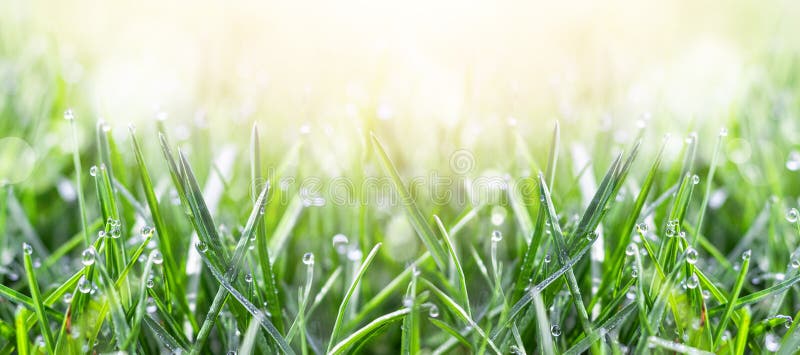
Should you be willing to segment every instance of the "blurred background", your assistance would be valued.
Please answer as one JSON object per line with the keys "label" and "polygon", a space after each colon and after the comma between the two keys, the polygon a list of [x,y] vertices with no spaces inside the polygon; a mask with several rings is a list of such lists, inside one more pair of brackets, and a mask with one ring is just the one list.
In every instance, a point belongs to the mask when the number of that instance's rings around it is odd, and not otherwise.
{"label": "blurred background", "polygon": [[[61,118],[67,107],[74,110],[86,170],[94,157],[92,129],[100,119],[108,123],[127,160],[131,160],[126,125],[136,124],[154,160],[160,162],[154,120],[165,118],[176,142],[190,152],[203,178],[221,147],[234,145],[243,160],[253,121],[260,125],[266,162],[277,164],[304,135],[309,137],[303,156],[294,160],[319,176],[349,175],[368,149],[362,149],[369,130],[382,138],[405,177],[446,165],[452,152],[463,148],[473,152],[480,172],[508,172],[519,148],[510,142],[511,131],[525,139],[534,157],[544,162],[554,120],[560,121],[568,155],[577,144],[599,163],[594,168],[597,175],[605,169],[613,150],[630,144],[638,119],[648,123],[645,156],[651,157],[665,132],[679,137],[669,150],[679,152],[684,135],[696,130],[700,139],[699,160],[708,162],[718,131],[725,126],[731,133],[724,151],[731,173],[723,176],[755,186],[766,186],[769,177],[800,169],[796,148],[800,139],[797,86],[800,51],[800,2],[786,0],[764,1],[598,1],[570,0],[554,2],[504,1],[275,1],[46,1],[8,0],[0,2],[0,136],[15,138],[2,141],[5,178],[40,201],[49,194],[72,200],[69,124]],[[247,177],[246,163],[235,166],[240,176]],[[521,167],[513,175],[529,175],[531,167]],[[793,191],[799,188],[783,181],[777,185]],[[35,164],[13,158],[35,156]],[[164,177],[163,165],[153,167]],[[567,163],[563,170],[580,170]]]}

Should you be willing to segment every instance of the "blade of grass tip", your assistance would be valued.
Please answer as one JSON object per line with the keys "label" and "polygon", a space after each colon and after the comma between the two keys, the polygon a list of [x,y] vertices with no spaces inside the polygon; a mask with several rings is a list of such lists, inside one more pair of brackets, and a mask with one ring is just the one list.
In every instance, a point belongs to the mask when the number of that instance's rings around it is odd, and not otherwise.
{"label": "blade of grass tip", "polygon": [[[558,220],[547,185],[542,174],[540,172],[539,179],[541,194],[544,198],[542,209],[543,207],[546,211],[556,248],[556,253],[561,264],[564,265],[569,262],[569,252],[567,249],[565,240],[559,224]],[[592,327],[586,310],[582,300],[580,290],[576,278],[571,268],[566,271],[566,278],[568,287],[573,298],[573,302],[576,308],[583,329],[586,334],[592,333]]]}
{"label": "blade of grass tip", "polygon": [[[399,274],[374,296],[369,299],[361,308],[360,312],[348,323],[354,326],[360,324],[369,314],[377,309],[389,299],[410,277],[413,270],[412,268],[407,268]],[[421,267],[430,260],[430,253],[426,251],[423,255],[416,259],[412,264]]]}
{"label": "blade of grass tip", "polygon": [[[342,266],[338,266],[331,274],[320,290],[315,297],[314,300],[305,315],[306,318],[311,317],[310,316],[321,302],[325,298],[335,282],[341,274],[342,270]],[[299,325],[297,321],[294,321],[291,325],[285,337],[288,343],[291,343],[295,333],[298,329]]]}
{"label": "blade of grass tip", "polygon": [[[277,280],[272,265],[272,258],[269,252],[266,223],[266,215],[265,220],[256,227],[256,246],[258,254],[259,264],[264,280],[265,289],[263,293],[266,300],[270,315],[273,323],[279,332],[283,333],[284,328],[283,321],[281,314],[281,305],[277,285]],[[254,123],[252,132],[250,157],[251,165],[251,182],[253,189],[253,196],[257,193],[258,184],[262,181],[266,184],[270,183],[263,180],[261,164],[260,148],[258,126]]]}
{"label": "blade of grass tip", "polygon": [[629,214],[621,233],[620,238],[612,257],[612,268],[609,270],[618,270],[607,274],[610,276],[605,278],[603,284],[600,286],[598,294],[602,294],[612,279],[616,281],[615,287],[618,288],[622,278],[623,263],[625,259],[625,250],[630,242],[631,235],[634,231],[636,223],[653,185],[654,181],[662,160],[664,151],[668,140],[664,139],[660,149],[648,173],[637,197],[633,207]]}
{"label": "blade of grass tip", "polygon": [[452,336],[456,340],[463,345],[472,352],[473,348],[472,344],[452,326],[438,319],[434,318],[427,318],[433,325]]}
{"label": "blade of grass tip", "polygon": [[[238,272],[241,266],[241,261],[246,251],[246,246],[253,234],[256,223],[259,219],[261,209],[265,207],[268,186],[265,186],[254,205],[236,248],[235,248],[233,257],[228,264],[225,275],[230,279],[234,279]],[[191,351],[196,354],[201,350],[211,331],[218,315],[224,305],[227,298],[226,289],[231,290],[225,287],[227,282],[225,276],[217,279],[222,285],[218,290],[214,298],[210,309],[201,327]],[[254,317],[264,318],[261,323],[273,337],[280,346],[282,341],[285,342],[277,331],[271,332],[274,327],[271,322],[256,309]],[[205,252],[199,252],[201,258],[206,264],[210,264],[216,267],[209,257],[210,246]],[[195,245],[196,249],[200,251],[199,245]]]}
{"label": "blade of grass tip", "polygon": [[24,257],[24,267],[26,271],[27,278],[32,300],[35,307],[35,312],[39,322],[42,335],[48,349],[51,354],[54,350],[54,339],[51,331],[49,327],[49,322],[46,316],[44,306],[42,302],[42,297],[39,290],[38,281],[34,271],[31,255],[33,251],[31,246],[26,243],[22,246]]}
{"label": "blade of grass tip", "polygon": [[368,324],[354,332],[331,348],[327,353],[330,354],[341,354],[346,352],[350,347],[361,339],[370,336],[375,331],[382,328],[386,325],[405,317],[411,310],[408,308],[404,308],[376,318]]}
{"label": "blade of grass tip", "polygon": [[553,341],[550,331],[550,323],[548,319],[546,310],[541,296],[540,291],[532,291],[531,294],[537,320],[537,326],[540,340],[540,349],[543,354],[551,355],[555,353]]}
{"label": "blade of grass tip", "polygon": [[80,149],[76,124],[73,111],[69,108],[64,114],[64,118],[68,120],[70,124],[72,143],[73,147],[72,152],[73,164],[75,171],[76,188],[81,219],[81,226],[83,230],[85,245],[87,247],[91,245],[91,241],[87,227],[88,225],[87,211],[81,176],[82,176],[83,170],[81,166],[79,151]]}
{"label": "blade of grass tip", "polygon": [[616,157],[607,171],[596,192],[580,220],[575,230],[573,238],[576,240],[580,240],[587,234],[594,230],[597,225],[595,221],[599,222],[598,218],[604,208],[610,194],[612,182],[621,166],[622,158],[622,152],[616,156]]}
{"label": "blade of grass tip", "polygon": [[718,326],[715,330],[713,340],[713,347],[716,348],[719,344],[720,340],[734,309],[737,299],[746,279],[746,275],[749,268],[750,260],[750,253],[749,249],[742,254],[742,261],[740,271],[733,288],[727,305],[725,311],[721,317]]}
{"label": "blade of grass tip", "polygon": [[[166,289],[171,290],[173,285],[179,288],[180,284],[177,277],[178,273],[178,260],[175,253],[172,248],[173,244],[169,234],[169,231],[159,207],[158,202],[153,186],[144,158],[141,148],[135,133],[135,128],[131,125],[129,131],[136,161],[139,168],[140,178],[155,229],[158,235],[160,248],[163,252],[166,284]],[[188,303],[183,292],[177,292],[179,301],[184,309],[188,311]]]}
{"label": "blade of grass tip", "polygon": [[[405,306],[411,309],[411,310],[403,320],[401,335],[401,354],[417,354],[420,352],[419,315],[420,307],[416,289],[417,279],[416,273],[412,272],[412,275],[404,301]],[[411,305],[405,304],[410,301]]]}
{"label": "blade of grass tip", "polygon": [[203,242],[208,243],[209,250],[213,250],[221,259],[226,260],[230,257],[226,249],[222,244],[215,224],[206,203],[187,157],[181,150],[178,151],[179,157],[182,169],[184,173],[185,184],[187,187],[187,196],[194,211],[195,215],[203,229],[204,233],[198,232],[199,237],[204,234],[205,240]]}
{"label": "blade of grass tip", "polygon": [[480,326],[480,325],[467,315],[465,310],[460,306],[456,302],[440,289],[427,280],[423,278],[422,281],[429,290],[430,290],[439,298],[449,311],[466,323],[486,342],[495,353],[500,354],[502,353],[494,342]]}
{"label": "blade of grass tip", "polygon": [[471,308],[469,302],[466,281],[462,266],[457,255],[448,233],[446,229],[438,216],[434,215],[435,221],[443,237],[443,240],[447,248],[456,271],[458,278],[458,283],[462,305],[465,309],[468,315],[472,318]]}
{"label": "blade of grass tip", "polygon": [[406,187],[395,166],[387,154],[382,144],[374,134],[372,134],[373,147],[377,152],[385,172],[390,176],[401,198],[406,210],[408,216],[418,235],[431,253],[431,255],[438,267],[442,272],[447,273],[447,254],[442,246],[437,240],[433,231],[429,225]]}
{"label": "blade of grass tip", "polygon": [[704,194],[697,221],[696,228],[697,233],[693,234],[691,246],[696,246],[697,238],[697,234],[702,232],[702,227],[708,203],[711,193],[713,180],[716,169],[718,163],[719,153],[721,151],[722,143],[727,134],[726,132],[721,131],[718,137],[713,153],[706,181]]}
{"label": "blade of grass tip", "polygon": [[350,300],[357,286],[375,257],[382,243],[377,243],[364,260],[355,276],[344,297],[339,307],[333,329],[332,330],[327,352],[331,353],[331,350],[337,340],[343,321],[344,315]]}
{"label": "blade of grass tip", "polygon": [[[764,299],[775,295],[788,289],[792,286],[800,281],[800,276],[795,276],[795,277],[781,282],[763,290],[758,291],[739,298],[735,301],[734,310],[736,310],[746,305],[755,303]],[[727,302],[708,310],[710,316],[719,313],[727,308]]]}
{"label": "blade of grass tip", "polygon": [[678,343],[664,339],[655,336],[651,336],[647,338],[648,344],[655,346],[674,352],[682,354],[693,355],[702,355],[715,354],[710,352],[709,352],[689,346],[684,344]]}

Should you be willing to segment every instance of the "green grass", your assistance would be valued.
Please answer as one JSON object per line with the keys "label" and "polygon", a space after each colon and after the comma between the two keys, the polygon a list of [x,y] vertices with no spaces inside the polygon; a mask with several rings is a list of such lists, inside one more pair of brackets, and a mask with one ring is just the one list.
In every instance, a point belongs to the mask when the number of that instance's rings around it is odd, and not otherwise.
{"label": "green grass", "polygon": [[[536,187],[532,194],[508,194],[499,202],[435,205],[410,188],[377,134],[370,137],[375,154],[365,155],[363,164],[381,165],[400,201],[389,209],[408,222],[410,235],[421,242],[413,260],[397,261],[387,247],[387,221],[378,207],[312,206],[304,203],[301,191],[281,187],[277,175],[266,175],[260,133],[252,128],[248,158],[232,168],[250,173],[225,177],[220,168],[185,151],[195,148],[184,143],[176,156],[166,124],[159,124],[142,145],[134,128],[129,129],[130,149],[119,149],[107,129],[96,129],[97,158],[87,154],[64,167],[66,173],[83,160],[97,159],[92,177],[78,170],[74,181],[96,187],[78,190],[78,219],[63,222],[71,236],[57,249],[53,238],[18,233],[9,225],[28,225],[37,220],[35,205],[25,204],[22,215],[4,207],[5,240],[26,245],[9,250],[15,257],[10,269],[24,270],[26,283],[5,277],[0,289],[2,353],[105,352],[119,350],[135,353],[232,351],[266,353],[432,352],[437,353],[616,353],[652,351],[703,353],[797,352],[795,336],[800,276],[796,267],[799,222],[786,220],[785,211],[797,202],[779,197],[767,200],[767,214],[736,212],[760,210],[741,205],[752,198],[729,185],[730,163],[719,158],[726,137],[719,136],[708,163],[697,159],[698,139],[691,138],[678,157],[665,159],[665,142],[651,149],[640,150],[644,131],[637,132],[628,155],[618,154],[594,161],[595,168],[573,172],[557,168],[557,160],[567,161],[557,125],[547,154],[547,171],[518,180]],[[344,245],[332,245],[330,237],[348,224],[343,219],[363,223]],[[728,208],[708,207],[711,193],[720,186],[730,188]],[[519,141],[511,149],[524,154],[520,164],[538,166],[534,158],[543,155]],[[37,193],[6,185],[4,199],[37,199]],[[578,185],[582,175],[605,170],[592,192]],[[513,211],[500,226],[489,223],[495,205]],[[695,174],[706,177],[703,193],[694,193]],[[220,192],[203,190],[210,179],[221,179]],[[279,177],[291,173],[285,160],[266,164],[282,167]],[[194,165],[211,166],[208,174],[196,175]],[[747,250],[746,256],[725,254],[732,250]],[[220,195],[210,206],[208,193]],[[84,253],[86,241],[96,252]],[[267,182],[256,187],[247,180]]]}
{"label": "green grass", "polygon": [[[644,127],[598,128],[594,121],[566,117],[559,121],[523,120],[517,125],[488,124],[475,141],[466,122],[410,128],[437,140],[423,143],[393,123],[366,113],[332,132],[300,134],[267,109],[262,117],[203,122],[142,120],[136,127],[96,120],[81,96],[59,92],[32,111],[5,91],[0,91],[0,135],[25,137],[39,154],[36,168],[26,181],[0,186],[0,354],[189,353],[296,353],[300,354],[405,353],[625,354],[630,353],[747,354],[800,353],[800,223],[797,216],[800,175],[785,164],[788,153],[800,150],[799,59],[782,55],[775,59],[753,58],[771,63],[762,83],[721,117],[672,122],[674,112],[660,112]],[[337,203],[336,196],[300,188],[299,182],[314,178],[327,185],[342,176],[352,186],[347,203]],[[469,188],[495,174],[521,189],[489,188],[496,198],[486,198]],[[451,152],[469,151],[476,165],[470,170],[453,171]],[[417,178],[431,170],[452,179],[431,191]],[[378,181],[381,197],[369,196],[368,184]],[[71,103],[77,107],[65,122],[60,116]],[[596,103],[587,103],[590,116],[601,110]],[[440,201],[446,194],[467,198]],[[475,103],[475,115],[488,109]],[[661,138],[678,130],[681,137]],[[553,115],[549,107],[536,112]]]}

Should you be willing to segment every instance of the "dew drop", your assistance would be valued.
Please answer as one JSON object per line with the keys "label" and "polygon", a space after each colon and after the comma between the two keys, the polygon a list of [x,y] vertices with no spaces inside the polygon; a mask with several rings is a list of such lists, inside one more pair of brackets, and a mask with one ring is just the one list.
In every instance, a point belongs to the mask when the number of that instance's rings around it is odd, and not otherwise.
{"label": "dew drop", "polygon": [[648,232],[648,225],[645,223],[640,223],[636,225],[636,229],[639,234],[644,234]]}
{"label": "dew drop", "polygon": [[89,266],[95,263],[96,253],[96,249],[92,246],[89,247],[82,252],[81,258],[82,257],[81,261],[84,266]]}
{"label": "dew drop", "polygon": [[492,232],[491,239],[492,242],[499,242],[503,239],[501,231],[496,230]]}
{"label": "dew drop", "polygon": [[696,174],[692,176],[692,183],[695,185],[699,184],[700,180],[700,177]]}
{"label": "dew drop", "polygon": [[88,294],[91,290],[92,289],[91,284],[85,277],[86,276],[81,276],[81,277],[78,282],[77,285],[79,291],[84,294]]}
{"label": "dew drop", "polygon": [[552,258],[550,254],[546,254],[544,257],[543,261],[546,263],[550,263],[552,259]]}
{"label": "dew drop", "polygon": [[800,257],[795,257],[791,259],[790,264],[792,268],[796,269],[800,268]]}
{"label": "dew drop", "polygon": [[517,345],[511,345],[509,348],[509,352],[512,354],[522,354],[522,352]]}
{"label": "dew drop", "polygon": [[703,289],[702,294],[703,299],[708,300],[710,298],[711,294],[709,290],[704,290]]}
{"label": "dew drop", "polygon": [[785,164],[786,168],[791,171],[796,171],[800,170],[800,152],[796,151],[790,151],[789,155]]}
{"label": "dew drop", "polygon": [[106,231],[104,230],[100,230],[98,233],[98,238],[105,238],[107,235]]}
{"label": "dew drop", "polygon": [[625,251],[626,255],[631,256],[633,256],[636,252],[638,248],[636,244],[634,243],[629,243]]}
{"label": "dew drop", "polygon": [[155,264],[159,265],[163,263],[163,255],[157,250],[155,250],[151,252],[151,256],[154,264]]}
{"label": "dew drop", "polygon": [[698,259],[698,251],[691,247],[688,247],[685,252],[686,260],[688,263],[693,265],[697,263]]}
{"label": "dew drop", "polygon": [[742,253],[742,260],[749,260],[751,256],[751,250],[749,249]]}
{"label": "dew drop", "polygon": [[361,260],[363,255],[362,251],[359,249],[352,249],[354,250],[350,250],[347,254],[347,257],[350,261],[357,262]]}
{"label": "dew drop", "polygon": [[247,275],[246,273],[244,280],[246,281],[244,282],[251,283],[253,281],[253,277],[252,274],[248,273]]}
{"label": "dew drop", "polygon": [[94,166],[91,166],[89,170],[89,174],[94,177],[95,176],[97,176],[98,169],[97,166],[93,165]]}
{"label": "dew drop", "polygon": [[205,253],[208,249],[208,248],[207,244],[201,241],[199,241],[195,243],[197,250],[201,253]]}
{"label": "dew drop", "polygon": [[149,288],[153,288],[155,285],[154,279],[151,277],[147,280],[146,285],[146,287]]}
{"label": "dew drop", "polygon": [[561,335],[561,329],[559,325],[552,325],[550,329],[551,330],[551,334],[555,337],[557,337]]}
{"label": "dew drop", "polygon": [[800,213],[796,208],[792,208],[788,210],[787,211],[785,217],[788,222],[793,223],[797,222],[799,217],[800,217]]}
{"label": "dew drop", "polygon": [[413,298],[411,297],[404,297],[402,302],[404,307],[409,308],[411,308],[413,305]]}
{"label": "dew drop", "polygon": [[692,274],[692,276],[688,278],[685,282],[686,287],[690,289],[693,289],[697,287],[699,283],[699,281],[698,277],[694,274]]}
{"label": "dew drop", "polygon": [[507,215],[507,213],[506,209],[501,206],[494,206],[491,211],[491,215],[490,219],[492,224],[496,226],[499,226],[503,224]]}
{"label": "dew drop", "polygon": [[639,272],[638,268],[634,266],[631,270],[631,277],[633,278],[637,278],[639,273]]}
{"label": "dew drop", "polygon": [[337,234],[332,237],[332,243],[333,247],[336,251],[338,254],[342,254],[346,251],[347,245],[349,242],[348,238],[343,234],[339,233],[341,234]]}
{"label": "dew drop", "polygon": [[26,255],[30,255],[33,253],[33,249],[31,245],[27,243],[23,243],[22,246],[23,251]]}
{"label": "dew drop", "polygon": [[68,121],[73,121],[75,117],[72,109],[67,109],[64,113],[64,119]]}
{"label": "dew drop", "polygon": [[719,136],[724,137],[728,136],[728,132],[727,128],[723,127],[724,128],[721,128],[719,132]]}
{"label": "dew drop", "polygon": [[302,262],[306,265],[310,265],[314,264],[314,254],[310,252],[308,252],[303,255]]}
{"label": "dew drop", "polygon": [[765,335],[765,348],[767,351],[774,352],[778,351],[780,347],[780,338],[776,335],[770,332]]}
{"label": "dew drop", "polygon": [[435,318],[439,316],[439,310],[437,306],[433,304],[431,304],[429,310],[429,316],[433,318]]}
{"label": "dew drop", "polygon": [[152,227],[146,225],[140,228],[140,235],[144,238],[151,237],[154,231]]}
{"label": "dew drop", "polygon": [[111,238],[116,239],[120,238],[121,234],[121,229],[119,226],[115,226],[110,229],[109,233],[111,237]]}

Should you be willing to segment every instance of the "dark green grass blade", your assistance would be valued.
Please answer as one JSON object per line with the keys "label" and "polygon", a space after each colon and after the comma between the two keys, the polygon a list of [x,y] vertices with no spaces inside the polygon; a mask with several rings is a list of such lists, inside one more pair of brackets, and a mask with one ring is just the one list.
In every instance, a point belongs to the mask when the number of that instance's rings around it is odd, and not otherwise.
{"label": "dark green grass blade", "polygon": [[434,325],[438,328],[447,333],[457,340],[457,341],[465,346],[470,352],[474,349],[471,343],[452,326],[448,324],[441,320],[434,318],[427,319]]}
{"label": "dark green grass blade", "polygon": [[405,208],[410,221],[419,236],[431,254],[439,269],[446,273],[447,257],[447,253],[436,238],[434,233],[403,182],[397,170],[377,137],[373,133],[372,137],[373,145],[387,174],[390,176]]}

